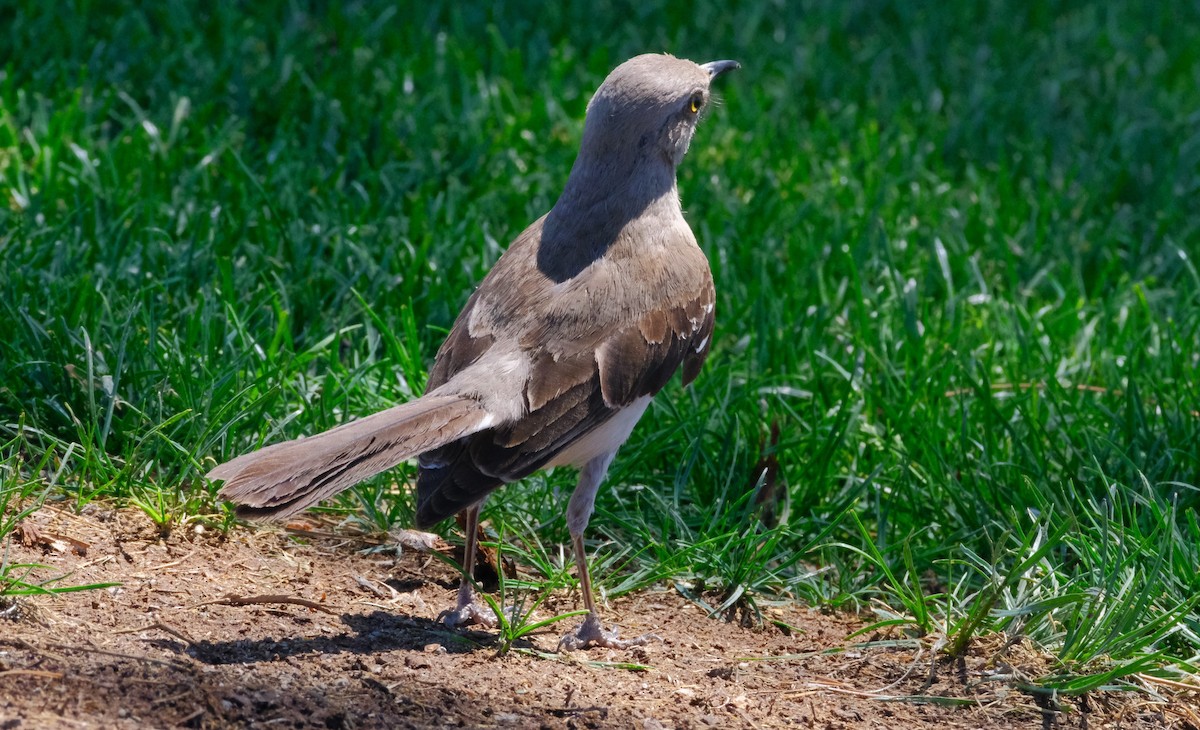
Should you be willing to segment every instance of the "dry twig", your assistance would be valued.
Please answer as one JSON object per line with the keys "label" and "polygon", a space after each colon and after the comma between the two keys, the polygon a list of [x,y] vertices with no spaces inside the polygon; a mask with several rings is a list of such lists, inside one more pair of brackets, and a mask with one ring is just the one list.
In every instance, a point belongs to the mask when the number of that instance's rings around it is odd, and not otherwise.
{"label": "dry twig", "polygon": [[222,605],[239,606],[269,604],[285,604],[298,605],[330,614],[335,614],[334,610],[318,602],[298,597],[282,595],[261,595],[244,597],[230,594],[223,598],[194,604],[187,608],[195,608],[207,605]]}

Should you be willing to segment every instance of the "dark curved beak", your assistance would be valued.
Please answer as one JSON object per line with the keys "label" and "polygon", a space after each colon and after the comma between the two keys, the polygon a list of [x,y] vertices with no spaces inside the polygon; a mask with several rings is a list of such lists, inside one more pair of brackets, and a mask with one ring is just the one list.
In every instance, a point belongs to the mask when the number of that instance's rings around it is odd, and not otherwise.
{"label": "dark curved beak", "polygon": [[740,64],[732,60],[720,60],[702,64],[701,68],[708,72],[711,80],[716,78],[726,72],[740,68]]}

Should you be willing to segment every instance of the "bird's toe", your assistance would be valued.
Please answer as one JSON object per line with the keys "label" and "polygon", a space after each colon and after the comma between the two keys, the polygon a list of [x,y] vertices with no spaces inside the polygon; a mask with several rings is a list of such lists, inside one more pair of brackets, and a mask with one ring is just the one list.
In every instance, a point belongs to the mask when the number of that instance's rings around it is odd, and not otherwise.
{"label": "bird's toe", "polygon": [[442,612],[437,619],[448,628],[459,628],[474,625],[479,625],[489,628],[496,628],[499,624],[496,614],[488,608],[473,600],[465,605],[460,605],[453,609]]}
{"label": "bird's toe", "polygon": [[653,641],[663,641],[657,634],[649,633],[630,639],[620,639],[616,628],[609,630],[603,629],[598,616],[590,612],[579,629],[562,637],[558,646],[559,651],[566,650],[571,651],[599,647],[623,650],[631,647],[645,645]]}

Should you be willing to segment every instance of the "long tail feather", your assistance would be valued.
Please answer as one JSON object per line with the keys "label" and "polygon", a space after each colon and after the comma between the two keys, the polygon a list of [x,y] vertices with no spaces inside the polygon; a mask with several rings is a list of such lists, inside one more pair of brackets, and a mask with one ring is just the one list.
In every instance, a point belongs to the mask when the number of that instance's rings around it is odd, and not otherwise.
{"label": "long tail feather", "polygon": [[219,465],[206,475],[209,479],[226,481],[219,496],[238,504],[238,516],[260,519],[277,519],[296,514],[358,482],[415,456],[486,428],[492,419],[477,400],[465,397],[434,395],[421,398],[346,424],[316,435],[269,446]]}

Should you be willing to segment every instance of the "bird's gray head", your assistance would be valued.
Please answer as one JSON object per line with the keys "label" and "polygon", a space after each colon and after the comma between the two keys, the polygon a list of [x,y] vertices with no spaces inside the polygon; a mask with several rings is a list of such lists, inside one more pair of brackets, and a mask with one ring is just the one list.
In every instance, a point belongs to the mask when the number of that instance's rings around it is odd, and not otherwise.
{"label": "bird's gray head", "polygon": [[[589,102],[581,149],[559,200],[545,218],[537,256],[539,270],[558,283],[573,277],[603,254],[633,219],[646,220],[659,229],[676,223],[686,230],[676,186],[676,168],[686,153],[702,111],[710,102],[710,82],[722,73],[740,67],[735,61],[722,61],[700,64],[666,55],[640,55],[613,69]],[[646,212],[654,204],[661,207],[651,215]]]}
{"label": "bird's gray head", "polygon": [[589,102],[583,140],[583,151],[625,157],[634,145],[640,158],[657,157],[674,167],[680,163],[689,146],[702,111],[710,101],[709,83],[722,73],[740,67],[735,61],[722,61],[700,64],[668,55],[646,54],[629,59],[610,73]]}

